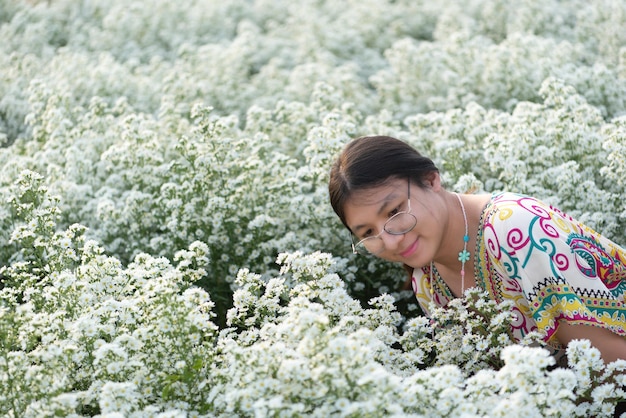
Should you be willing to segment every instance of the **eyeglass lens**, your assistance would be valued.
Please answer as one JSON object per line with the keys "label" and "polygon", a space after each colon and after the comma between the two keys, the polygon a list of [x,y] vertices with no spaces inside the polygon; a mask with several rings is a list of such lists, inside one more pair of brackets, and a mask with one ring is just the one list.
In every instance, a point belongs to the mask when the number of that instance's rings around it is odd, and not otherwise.
{"label": "eyeglass lens", "polygon": [[[396,214],[385,223],[384,227],[384,231],[393,235],[401,235],[407,233],[413,229],[417,221],[414,215],[407,212],[402,212]],[[384,243],[379,233],[377,236],[365,238],[356,244],[355,248],[358,253],[365,254],[376,254],[382,252],[384,248]]]}

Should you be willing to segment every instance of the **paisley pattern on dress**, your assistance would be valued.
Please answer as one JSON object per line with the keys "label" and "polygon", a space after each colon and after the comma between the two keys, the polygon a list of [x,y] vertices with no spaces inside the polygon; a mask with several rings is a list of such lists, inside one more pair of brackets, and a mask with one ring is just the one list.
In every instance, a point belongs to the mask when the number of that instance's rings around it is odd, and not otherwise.
{"label": "paisley pattern on dress", "polygon": [[598,277],[604,284],[608,290],[612,292],[615,297],[618,297],[626,292],[626,267],[624,261],[619,259],[619,252],[615,257],[606,251],[600,243],[593,237],[587,237],[577,234],[571,234],[567,242],[575,255],[577,265],[579,269],[583,274],[591,279]]}
{"label": "paisley pattern on dress", "polygon": [[[531,197],[512,193],[494,194],[484,209],[479,225],[474,261],[476,285],[487,291],[495,301],[512,300],[518,319],[511,328],[518,340],[531,331],[541,331],[546,343],[556,349],[561,348],[553,337],[561,320],[605,328],[626,338],[626,250],[560,210]],[[418,301],[426,313],[430,301],[443,306],[453,297],[442,278],[428,266],[414,271],[413,287]]]}

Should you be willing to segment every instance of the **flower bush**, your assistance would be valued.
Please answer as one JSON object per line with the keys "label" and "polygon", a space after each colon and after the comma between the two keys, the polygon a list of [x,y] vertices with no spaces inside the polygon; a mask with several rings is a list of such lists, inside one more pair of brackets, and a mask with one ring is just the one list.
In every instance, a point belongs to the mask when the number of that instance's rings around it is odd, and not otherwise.
{"label": "flower bush", "polygon": [[405,273],[398,267],[350,254],[349,237],[328,205],[326,184],[330,161],[351,137],[374,133],[401,137],[435,160],[450,190],[514,191],[532,194],[556,205],[619,243],[626,243],[626,207],[623,203],[626,167],[626,33],[626,5],[619,0],[557,1],[446,0],[434,2],[400,0],[322,1],[143,1],[0,0],[0,301],[0,412],[7,416],[512,416],[611,416],[614,405],[625,398],[624,362],[602,366],[596,350],[584,341],[570,344],[566,368],[530,340],[513,346],[508,335],[509,307],[491,303],[475,290],[425,320],[409,292],[401,290]]}

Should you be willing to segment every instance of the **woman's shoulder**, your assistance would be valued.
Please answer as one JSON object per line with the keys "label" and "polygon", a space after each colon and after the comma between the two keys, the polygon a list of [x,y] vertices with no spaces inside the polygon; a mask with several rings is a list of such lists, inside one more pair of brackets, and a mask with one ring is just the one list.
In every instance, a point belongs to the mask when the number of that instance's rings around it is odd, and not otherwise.
{"label": "woman's shoulder", "polygon": [[535,197],[511,192],[494,193],[483,212],[479,230],[485,239],[492,239],[519,249],[532,238],[537,241],[544,239],[552,240],[557,239],[565,240],[573,233],[582,233],[589,229],[561,210]]}
{"label": "woman's shoulder", "polygon": [[613,248],[623,251],[620,246],[603,236],[592,228],[569,215],[564,211],[553,205],[534,197],[517,193],[507,192],[493,194],[482,215],[481,230],[486,235],[506,237],[508,242],[521,243],[527,237],[533,237],[538,243],[540,239],[560,239],[565,241],[569,244],[574,240],[583,237]]}
{"label": "woman's shoulder", "polygon": [[520,207],[524,208],[533,205],[541,207],[548,207],[552,208],[552,206],[538,198],[524,194],[512,192],[495,192],[491,194],[491,198],[489,204],[496,207]]}
{"label": "woman's shoulder", "polygon": [[509,192],[500,192],[492,194],[491,198],[484,210],[483,216],[493,224],[498,223],[525,222],[538,218],[549,219],[560,218],[571,222],[575,222],[575,220],[559,209],[535,197],[517,193]]}
{"label": "woman's shoulder", "polygon": [[544,203],[536,199],[526,195],[510,192],[499,192],[491,194],[491,198],[485,207],[482,214],[484,223],[489,225],[503,223],[509,223],[529,213],[526,208],[531,207],[545,207]]}

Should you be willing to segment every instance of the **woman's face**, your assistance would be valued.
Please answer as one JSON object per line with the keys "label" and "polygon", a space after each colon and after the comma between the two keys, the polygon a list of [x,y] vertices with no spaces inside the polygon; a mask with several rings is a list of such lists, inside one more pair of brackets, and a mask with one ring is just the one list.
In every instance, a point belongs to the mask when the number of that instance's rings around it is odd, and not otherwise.
{"label": "woman's face", "polygon": [[439,176],[435,175],[425,188],[410,184],[410,213],[414,215],[417,221],[414,228],[404,234],[394,235],[383,231],[383,227],[390,217],[399,212],[408,210],[409,182],[405,179],[392,179],[383,185],[364,190],[356,191],[347,201],[344,207],[346,222],[355,237],[355,243],[365,238],[378,235],[384,244],[383,250],[375,256],[394,262],[401,262],[417,269],[428,264],[435,256],[441,244],[447,211],[442,198],[439,194],[441,190]]}

